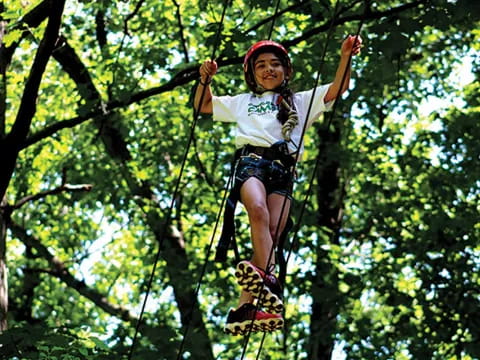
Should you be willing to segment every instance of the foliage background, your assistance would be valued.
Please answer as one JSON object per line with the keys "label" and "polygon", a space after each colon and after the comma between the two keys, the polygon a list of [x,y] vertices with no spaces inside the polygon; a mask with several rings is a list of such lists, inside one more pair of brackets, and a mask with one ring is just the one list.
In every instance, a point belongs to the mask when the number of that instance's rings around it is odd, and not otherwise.
{"label": "foliage background", "polygon": [[[216,264],[209,247],[213,234],[234,148],[232,128],[199,117],[169,224],[165,224],[194,121],[189,97],[201,62],[211,56],[224,2],[215,0],[117,1],[3,0],[0,4],[1,28],[0,151],[2,204],[0,213],[2,277],[8,273],[8,293],[2,292],[2,305],[8,300],[8,325],[0,336],[2,359],[90,359],[127,358],[156,254],[160,256],[132,358],[144,359],[238,359],[242,353],[243,339],[226,336],[221,330],[228,307],[235,306],[238,289],[231,276],[233,263]],[[353,60],[354,82],[333,115],[326,115],[307,133],[305,159],[300,165],[293,219],[305,210],[286,249],[292,248],[285,285],[287,329],[266,337],[261,354],[264,359],[331,359],[333,346],[342,347],[347,359],[479,359],[480,188],[479,95],[479,2],[466,0],[394,1],[340,1],[331,39],[326,41],[335,8],[333,0],[281,2],[272,38],[288,47],[295,69],[296,90],[313,87],[319,67],[321,84],[331,80],[337,64],[341,41],[347,33],[356,33],[360,23],[365,46],[361,55]],[[242,55],[255,40],[268,37],[276,2],[268,0],[234,0],[227,10],[216,58],[221,68],[212,85],[216,94],[234,94],[245,90],[241,68]],[[249,236],[243,212],[238,219],[242,255],[249,255]],[[255,359],[262,337],[253,334],[247,347],[247,358]],[[309,200],[304,200],[317,159],[319,163]],[[471,64],[471,77],[462,80],[459,65]],[[205,265],[206,269],[197,297],[195,288]],[[320,61],[325,46],[326,58]]]}

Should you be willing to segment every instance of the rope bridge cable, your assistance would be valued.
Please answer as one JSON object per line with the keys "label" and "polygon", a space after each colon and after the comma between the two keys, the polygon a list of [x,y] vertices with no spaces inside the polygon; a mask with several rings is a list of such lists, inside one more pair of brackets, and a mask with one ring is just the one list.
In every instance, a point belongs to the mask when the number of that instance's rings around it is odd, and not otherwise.
{"label": "rope bridge cable", "polygon": [[[212,248],[215,235],[220,221],[221,215],[221,210],[224,208],[228,192],[228,190],[233,182],[233,176],[234,172],[233,167],[230,172],[230,175],[225,188],[221,203],[212,234],[207,251],[204,264],[201,271],[199,278],[197,282],[195,293],[195,297],[198,295],[203,278],[205,274],[209,256]],[[177,360],[180,360],[181,355],[183,354],[183,350],[190,326],[191,322],[191,318],[189,317],[185,330],[182,337],[182,341],[177,355]],[[274,16],[272,19],[268,38],[270,41],[272,34],[275,20],[277,16],[280,2],[280,0],[278,0],[277,3]],[[205,90],[204,86],[201,98],[199,103],[202,104]],[[224,13],[228,4],[228,0],[227,0],[226,5],[224,8]],[[224,14],[222,14],[222,19],[221,24],[223,21]],[[190,312],[191,314],[193,310],[193,306]],[[231,165],[234,166],[233,160]],[[194,116],[197,117],[198,113]],[[214,58],[212,55],[212,59]]]}
{"label": "rope bridge cable", "polygon": [[272,19],[270,28],[268,36],[268,40],[272,40],[271,39],[273,32],[276,18],[277,18],[279,12],[280,0],[278,0],[276,4],[276,9],[275,7],[274,15]]}
{"label": "rope bridge cable", "polygon": [[[256,314],[263,299],[263,295],[262,292],[256,304],[255,309],[254,316],[251,321],[249,329],[245,337],[244,344],[242,348],[242,352],[240,360],[243,360],[245,356],[253,326],[254,321]],[[268,40],[271,40],[274,28],[276,18],[278,17],[280,2],[280,0],[277,1],[268,36]],[[280,222],[282,218],[285,211],[287,201],[287,197],[285,197],[281,210],[275,233],[275,238],[277,238],[279,231],[280,226]],[[272,245],[267,262],[266,270],[266,274],[268,274],[274,248],[273,243]],[[264,332],[258,351],[257,358],[260,353],[263,346],[264,340],[266,335]]]}
{"label": "rope bridge cable", "polygon": [[[300,215],[300,221],[303,216],[305,210],[305,206],[310,195],[313,184],[314,177],[321,159],[317,157],[313,172],[310,180],[308,189],[307,190],[307,194],[304,202],[302,202],[304,206],[302,207]],[[329,129],[334,117],[338,102],[338,99],[334,104],[328,120],[325,126],[326,131]],[[365,17],[362,17],[360,21],[357,29],[355,43],[354,41],[353,47],[356,45],[358,37],[362,28]],[[287,262],[291,254],[294,246],[294,242],[297,238],[298,230],[298,226],[293,238],[287,257]],[[347,71],[346,70],[343,74],[340,88],[337,95],[337,100],[340,94],[346,78]],[[348,61],[347,68],[349,67],[351,62],[352,55],[351,53]]]}
{"label": "rope bridge cable", "polygon": [[[138,336],[139,330],[145,310],[148,298],[151,290],[156,269],[159,259],[163,244],[172,215],[173,209],[179,190],[185,167],[189,151],[194,137],[194,133],[198,120],[200,112],[200,107],[194,111],[194,116],[190,131],[190,134],[184,154],[180,171],[175,187],[162,232],[159,241],[158,249],[155,258],[153,267],[147,285],[147,289],[139,317],[136,324],[135,331],[128,356],[128,360],[132,359]],[[211,58],[213,61],[220,43],[220,36],[225,16],[226,10],[231,0],[225,0],[221,19],[217,31]],[[202,103],[205,95],[206,88],[204,86],[200,99],[200,104]]]}
{"label": "rope bridge cable", "polygon": [[[204,263],[198,279],[194,293],[194,298],[197,298],[199,293],[203,278],[206,272],[208,261],[213,245],[214,239],[221,217],[221,212],[225,204],[229,188],[233,180],[233,173],[232,171],[225,187],[221,203],[216,218],[215,224],[207,250]],[[193,302],[189,312],[189,316],[182,335],[182,339],[177,355],[177,360],[180,360],[183,353],[185,344],[191,323],[194,304]],[[221,28],[225,18],[226,10],[230,4],[230,0],[225,0],[224,6],[215,42],[215,47],[211,59],[215,59],[215,50],[220,42]],[[194,114],[194,118],[198,118],[205,94],[206,88],[204,85],[197,110],[195,107]],[[207,78],[207,83],[210,81]]]}
{"label": "rope bridge cable", "polygon": [[[312,190],[314,178],[319,166],[320,160],[319,155],[316,160],[315,164],[304,201],[302,202],[302,206],[299,217],[298,224],[300,224],[302,218],[305,211],[307,202]],[[334,105],[331,112],[329,119],[326,125],[326,131],[330,128],[337,105],[340,94],[346,78],[347,71],[345,71],[342,77],[341,85],[339,91],[337,95],[337,100]],[[298,239],[299,225],[294,234],[288,253],[286,261],[288,263],[296,240]],[[356,34],[356,38],[354,43],[352,47],[355,46],[362,27],[365,19],[365,17],[362,17],[359,24]],[[352,54],[351,53],[348,61],[347,68],[350,66]]]}
{"label": "rope bridge cable", "polygon": [[[315,96],[315,91],[318,86],[319,80],[325,60],[326,53],[333,31],[335,21],[338,14],[337,11],[340,0],[336,2],[336,3],[326,42],[319,69],[317,73],[315,84],[310,101],[308,110],[305,118],[308,119],[310,114],[313,103],[313,100]],[[334,105],[330,119],[327,125],[327,130],[329,127],[331,122],[345,81],[347,72],[351,62],[352,52],[350,54],[344,74],[343,72],[341,83],[336,98],[337,100]],[[308,200],[308,195],[302,203],[302,210],[301,215],[297,223],[301,223],[301,219]],[[306,129],[307,120],[305,121],[300,139],[299,148],[301,147]],[[264,332],[256,359],[258,360],[263,346],[266,335]],[[271,262],[273,254],[273,248],[272,246],[267,265],[267,272],[269,267],[268,264]],[[309,186],[309,193],[311,188],[316,170],[317,167],[315,167]],[[285,198],[282,208],[280,218],[281,219],[286,206],[287,199]],[[285,265],[287,265],[290,257],[291,251],[293,247],[293,242],[292,242]],[[244,352],[241,359],[243,359],[246,347],[248,343],[248,337],[250,336],[251,330],[250,330],[247,337],[246,343],[244,347]],[[280,223],[280,220],[276,229],[275,237],[278,235]],[[363,22],[363,17],[356,35],[358,36]],[[298,161],[299,152],[297,152],[295,159],[295,167]],[[298,226],[295,235],[295,239],[298,232]],[[355,45],[357,40],[356,39],[352,47],[352,49]],[[262,295],[258,302],[261,303]],[[317,162],[318,164],[318,157]]]}
{"label": "rope bridge cable", "polygon": [[[194,298],[197,298],[203,278],[206,272],[206,269],[213,244],[214,238],[217,231],[223,209],[227,198],[228,190],[231,185],[233,181],[233,170],[230,175],[225,187],[224,192],[217,216],[212,234],[207,250],[204,263],[198,280],[194,294]],[[188,333],[190,328],[191,320],[191,316],[189,316],[188,321],[183,334],[182,335],[182,341],[180,345],[179,350],[177,354],[177,360],[180,360]],[[193,304],[190,310],[190,314],[194,313],[193,312]]]}

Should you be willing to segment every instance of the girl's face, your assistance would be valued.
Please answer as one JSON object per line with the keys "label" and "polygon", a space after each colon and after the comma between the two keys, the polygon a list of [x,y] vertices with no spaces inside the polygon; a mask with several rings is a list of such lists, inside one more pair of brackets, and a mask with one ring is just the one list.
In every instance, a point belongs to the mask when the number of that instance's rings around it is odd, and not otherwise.
{"label": "girl's face", "polygon": [[261,86],[267,90],[273,90],[281,85],[285,78],[285,69],[280,60],[274,53],[265,52],[267,53],[261,53],[257,58],[254,63],[254,71],[255,77],[257,84]]}

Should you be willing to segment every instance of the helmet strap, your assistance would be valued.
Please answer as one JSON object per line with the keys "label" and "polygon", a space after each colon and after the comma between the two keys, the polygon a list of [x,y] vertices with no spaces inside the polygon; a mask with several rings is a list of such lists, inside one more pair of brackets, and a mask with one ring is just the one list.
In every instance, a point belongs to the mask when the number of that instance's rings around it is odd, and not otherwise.
{"label": "helmet strap", "polygon": [[[288,80],[286,79],[284,79],[281,85],[280,85],[276,88],[269,91],[272,91],[278,93],[282,93],[285,88],[287,88],[288,84]],[[254,93],[260,95],[269,90],[265,89],[265,88],[258,84],[255,78],[253,78],[255,82],[255,88]]]}

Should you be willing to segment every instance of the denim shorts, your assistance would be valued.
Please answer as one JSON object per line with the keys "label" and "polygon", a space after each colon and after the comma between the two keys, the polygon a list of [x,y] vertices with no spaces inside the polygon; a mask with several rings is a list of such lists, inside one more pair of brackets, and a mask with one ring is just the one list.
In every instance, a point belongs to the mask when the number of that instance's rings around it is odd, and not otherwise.
{"label": "denim shorts", "polygon": [[294,178],[292,172],[281,164],[275,161],[267,160],[259,157],[251,156],[242,156],[237,164],[235,174],[235,186],[240,188],[247,179],[251,177],[254,177],[258,179],[264,184],[267,194],[268,195],[275,193],[285,196],[291,200],[292,200],[292,194]]}

